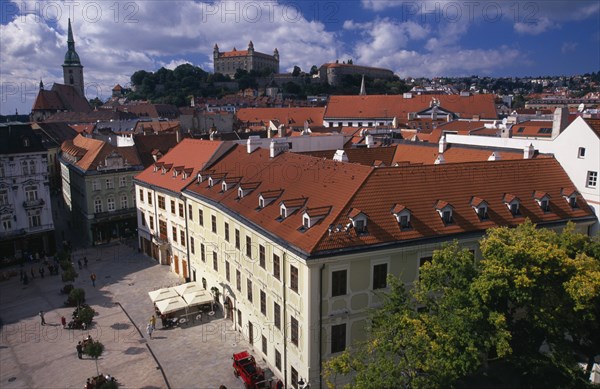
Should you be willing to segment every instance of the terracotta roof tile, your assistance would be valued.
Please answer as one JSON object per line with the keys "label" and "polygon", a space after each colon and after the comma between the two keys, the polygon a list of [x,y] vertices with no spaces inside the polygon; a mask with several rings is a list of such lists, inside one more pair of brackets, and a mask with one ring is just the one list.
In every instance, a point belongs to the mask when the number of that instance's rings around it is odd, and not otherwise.
{"label": "terracotta roof tile", "polygon": [[585,121],[592,130],[596,134],[599,139],[600,137],[600,119],[590,119],[586,118]]}
{"label": "terracotta roof tile", "polygon": [[547,192],[539,191],[534,191],[533,194],[533,198],[537,200],[540,200],[545,197],[550,197]]}
{"label": "terracotta roof tile", "polygon": [[[176,145],[155,164],[150,166],[134,178],[140,182],[170,191],[178,192],[184,189],[184,187],[196,179],[195,174],[226,152],[228,148],[232,147],[232,144],[222,142],[188,139],[186,138]],[[175,178],[170,174],[166,174],[174,165],[183,167],[186,169],[192,169],[187,178],[183,179]],[[157,171],[154,171],[154,166],[160,167]]]}
{"label": "terracotta roof tile", "polygon": [[553,125],[552,121],[527,121],[519,123],[512,125],[512,137],[537,137],[548,138],[552,136],[552,129]]}
{"label": "terracotta roof tile", "polygon": [[107,156],[113,153],[120,155],[128,165],[132,166],[141,165],[141,161],[134,147],[116,147],[103,141],[85,137],[79,134],[72,140],[65,141],[61,146],[62,152],[69,154],[78,158],[75,165],[84,171],[95,170],[103,165]]}
{"label": "terracotta roof tile", "polygon": [[325,108],[321,107],[286,107],[284,108],[242,108],[237,111],[236,116],[239,121],[253,125],[257,125],[261,123],[266,126],[270,120],[274,120],[285,126],[299,127],[303,127],[306,120],[310,125],[313,124],[320,126],[322,125]]}

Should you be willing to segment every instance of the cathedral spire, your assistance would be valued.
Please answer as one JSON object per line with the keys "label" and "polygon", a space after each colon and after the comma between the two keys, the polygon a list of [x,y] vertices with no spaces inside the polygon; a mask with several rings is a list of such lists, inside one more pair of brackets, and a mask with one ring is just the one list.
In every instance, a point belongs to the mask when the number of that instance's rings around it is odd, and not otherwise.
{"label": "cathedral spire", "polygon": [[75,49],[75,43],[72,30],[70,18],[68,20],[68,40],[67,38],[68,50],[65,56],[65,60],[64,65],[71,66],[80,65],[80,60],[78,55]]}
{"label": "cathedral spire", "polygon": [[70,19],[68,19],[68,37],[67,41],[68,47],[62,67],[63,67],[63,72],[64,84],[73,86],[82,97],[85,95],[84,88],[83,65],[82,67],[79,56],[75,49],[75,43]]}

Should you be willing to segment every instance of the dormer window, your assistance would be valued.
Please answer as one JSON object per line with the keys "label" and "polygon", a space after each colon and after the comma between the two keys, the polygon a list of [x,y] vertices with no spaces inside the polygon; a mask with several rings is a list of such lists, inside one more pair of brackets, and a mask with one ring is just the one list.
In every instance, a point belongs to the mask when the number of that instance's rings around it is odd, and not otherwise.
{"label": "dormer window", "polygon": [[221,174],[211,174],[208,178],[208,186],[211,187],[212,187],[218,184],[225,176],[225,174]]}
{"label": "dormer window", "polygon": [[228,187],[227,182],[223,181],[225,182],[222,182],[222,191],[225,192],[227,191]]}
{"label": "dormer window", "polygon": [[520,199],[517,197],[511,194],[505,194],[503,200],[503,201],[506,205],[513,216],[518,216],[521,214],[520,209]]}
{"label": "dormer window", "polygon": [[561,190],[561,194],[566,201],[568,202],[569,206],[573,209],[578,208],[577,200],[577,196],[580,194],[573,188],[564,188]]}
{"label": "dormer window", "polygon": [[247,183],[240,183],[238,189],[238,195],[239,199],[244,197],[250,193],[260,185],[260,183],[258,182],[249,182]]}
{"label": "dormer window", "polygon": [[310,228],[326,217],[331,211],[331,206],[326,206],[322,207],[312,208],[307,208],[302,215],[303,224],[300,231],[303,231]]}
{"label": "dormer window", "polygon": [[489,218],[488,213],[488,203],[484,200],[480,198],[473,196],[470,202],[471,207],[474,209],[477,215],[480,220],[485,220]]}
{"label": "dormer window", "polygon": [[538,204],[543,212],[548,212],[550,211],[550,207],[549,205],[550,201],[550,197],[547,193],[538,191],[536,191],[532,194],[534,199]]}
{"label": "dormer window", "polygon": [[356,208],[352,208],[348,214],[348,216],[353,227],[357,233],[362,233],[366,232],[367,222],[368,219],[366,214],[361,211],[361,210]]}
{"label": "dormer window", "polygon": [[305,205],[307,198],[299,198],[293,199],[285,200],[280,203],[280,219],[284,219],[291,215],[291,214]]}
{"label": "dormer window", "polygon": [[399,204],[395,204],[393,208],[392,206],[391,212],[394,216],[399,225],[402,230],[411,228],[410,217],[411,219],[411,211],[403,205]]}
{"label": "dormer window", "polygon": [[451,205],[447,202],[443,200],[438,200],[436,203],[435,208],[439,214],[442,220],[445,225],[453,224],[453,206]]}
{"label": "dormer window", "polygon": [[157,162],[156,164],[155,162],[154,168],[154,172],[156,172],[160,169],[161,169],[164,163],[162,162]]}

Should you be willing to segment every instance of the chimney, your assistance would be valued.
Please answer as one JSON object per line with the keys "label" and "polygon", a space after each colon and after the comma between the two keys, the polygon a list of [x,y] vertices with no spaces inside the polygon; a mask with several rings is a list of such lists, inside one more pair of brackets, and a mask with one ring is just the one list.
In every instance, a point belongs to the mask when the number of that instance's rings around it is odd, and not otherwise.
{"label": "chimney", "polygon": [[367,146],[367,148],[371,148],[375,145],[374,144],[373,136],[369,134],[370,135],[366,135],[365,140],[365,142]]}
{"label": "chimney", "polygon": [[530,145],[525,147],[524,150],[524,159],[529,159],[533,158],[535,150],[534,146],[531,143]]}
{"label": "chimney", "polygon": [[492,161],[501,160],[501,156],[500,155],[498,152],[494,152],[488,157],[488,161]]}
{"label": "chimney", "polygon": [[278,134],[279,138],[281,138],[285,137],[285,131],[284,126],[282,123],[278,128]]}
{"label": "chimney", "polygon": [[563,130],[567,127],[568,123],[568,118],[569,112],[567,107],[560,107],[555,109],[553,117],[552,134],[552,139],[555,139],[561,132]]}
{"label": "chimney", "polygon": [[273,158],[278,155],[289,150],[289,146],[287,142],[281,141],[277,141],[274,139],[270,140],[269,151],[270,158]]}
{"label": "chimney", "polygon": [[446,137],[444,134],[440,139],[438,145],[439,145],[438,150],[439,153],[441,154],[445,152],[447,148],[447,144]]}
{"label": "chimney", "polygon": [[253,135],[248,138],[247,143],[247,153],[249,154],[253,152],[257,149],[260,148],[261,143],[260,138],[258,135]]}
{"label": "chimney", "polygon": [[343,149],[338,149],[335,153],[333,159],[334,161],[345,162],[349,162],[347,155]]}
{"label": "chimney", "polygon": [[434,162],[435,165],[442,164],[444,164],[446,162],[444,157],[443,154],[444,153],[439,153]]}

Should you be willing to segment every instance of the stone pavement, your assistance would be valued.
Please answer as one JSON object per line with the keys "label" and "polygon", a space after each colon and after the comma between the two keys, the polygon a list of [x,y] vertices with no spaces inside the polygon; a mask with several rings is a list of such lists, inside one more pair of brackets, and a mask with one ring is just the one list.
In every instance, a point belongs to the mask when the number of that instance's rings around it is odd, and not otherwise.
{"label": "stone pavement", "polygon": [[[234,352],[253,349],[239,334],[231,329],[232,322],[220,316],[221,310],[213,317],[202,315],[203,320],[184,327],[162,330],[159,318],[152,340],[145,332],[146,326],[154,310],[147,292],[165,286],[170,286],[183,282],[167,268],[144,256],[131,247],[121,244],[77,250],[74,254],[74,262],[86,255],[90,263],[87,269],[80,270],[74,285],[86,290],[86,300],[98,313],[91,328],[87,331],[63,329],[59,322],[62,315],[69,320],[73,309],[64,307],[66,296],[58,294],[62,284],[59,276],[36,277],[29,285],[21,285],[18,276],[0,283],[0,319],[3,325],[0,331],[0,387],[4,389],[17,388],[81,388],[88,377],[96,374],[95,361],[89,358],[77,359],[75,347],[78,341],[88,334],[105,344],[105,350],[98,362],[99,372],[115,376],[123,387],[136,388],[217,388],[223,384],[229,389],[244,388],[243,382],[232,374],[231,357]],[[40,326],[39,310],[44,310],[47,325]],[[97,274],[96,288],[92,287],[89,276],[93,272]]]}

